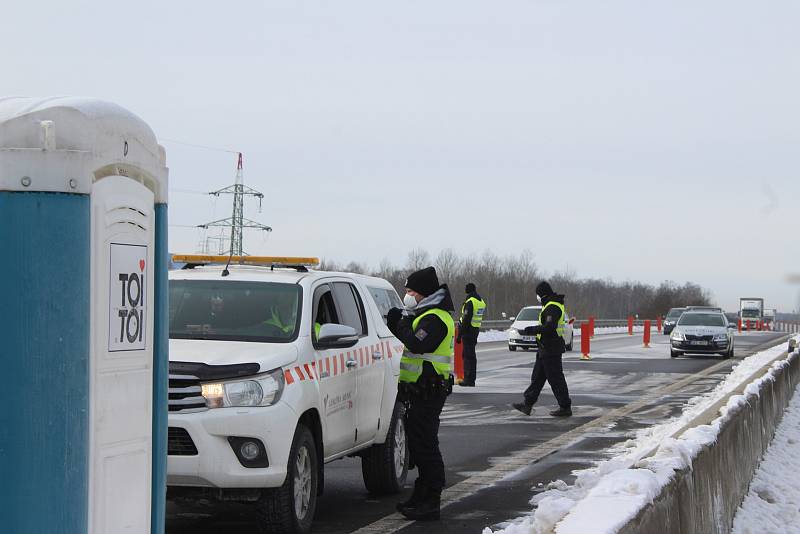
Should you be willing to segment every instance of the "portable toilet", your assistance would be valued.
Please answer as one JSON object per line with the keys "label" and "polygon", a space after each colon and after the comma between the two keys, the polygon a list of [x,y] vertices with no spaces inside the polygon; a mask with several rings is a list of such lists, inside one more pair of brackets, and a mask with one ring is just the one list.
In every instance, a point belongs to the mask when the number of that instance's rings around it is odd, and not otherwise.
{"label": "portable toilet", "polygon": [[88,98],[42,98],[0,98],[0,359],[4,378],[0,393],[0,512],[3,532],[93,534],[163,532],[166,482],[168,338],[167,281],[167,170],[165,153],[147,123],[118,105]]}

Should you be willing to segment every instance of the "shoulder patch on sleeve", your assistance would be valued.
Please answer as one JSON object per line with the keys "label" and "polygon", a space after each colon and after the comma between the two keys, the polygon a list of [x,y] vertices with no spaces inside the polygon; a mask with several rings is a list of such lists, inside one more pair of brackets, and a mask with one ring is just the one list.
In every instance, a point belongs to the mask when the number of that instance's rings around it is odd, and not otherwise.
{"label": "shoulder patch on sleeve", "polygon": [[415,336],[419,341],[423,341],[428,335],[428,334],[424,329],[420,329],[415,332]]}

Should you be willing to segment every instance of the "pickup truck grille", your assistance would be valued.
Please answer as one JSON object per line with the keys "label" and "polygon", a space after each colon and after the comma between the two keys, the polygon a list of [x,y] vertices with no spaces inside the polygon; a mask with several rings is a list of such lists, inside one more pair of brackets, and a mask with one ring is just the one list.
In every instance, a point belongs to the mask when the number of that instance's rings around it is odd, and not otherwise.
{"label": "pickup truck grille", "polygon": [[205,411],[208,409],[204,398],[201,393],[202,391],[199,377],[191,375],[181,374],[169,374],[169,383],[168,400],[169,412],[192,412]]}
{"label": "pickup truck grille", "polygon": [[177,427],[168,427],[168,455],[193,456],[199,454],[196,447],[187,431],[183,428]]}

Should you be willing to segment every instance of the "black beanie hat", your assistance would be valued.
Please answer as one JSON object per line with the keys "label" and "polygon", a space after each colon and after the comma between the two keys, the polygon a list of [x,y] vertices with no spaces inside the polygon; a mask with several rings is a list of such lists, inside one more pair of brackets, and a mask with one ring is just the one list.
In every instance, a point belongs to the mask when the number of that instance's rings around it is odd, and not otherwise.
{"label": "black beanie hat", "polygon": [[554,294],[553,289],[547,281],[541,281],[536,287],[536,294],[541,297],[545,297]]}
{"label": "black beanie hat", "polygon": [[438,290],[440,286],[434,266],[431,266],[409,274],[404,286],[426,297],[432,294]]}
{"label": "black beanie hat", "polygon": [[465,287],[465,292],[468,293],[474,293],[476,290],[476,286],[475,284],[470,282],[471,283],[467,283]]}

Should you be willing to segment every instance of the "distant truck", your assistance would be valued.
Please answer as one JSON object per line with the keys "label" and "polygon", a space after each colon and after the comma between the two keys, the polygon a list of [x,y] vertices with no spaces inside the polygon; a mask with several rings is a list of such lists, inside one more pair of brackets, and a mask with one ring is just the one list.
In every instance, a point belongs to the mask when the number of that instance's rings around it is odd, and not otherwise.
{"label": "distant truck", "polygon": [[744,324],[750,322],[753,326],[764,318],[764,298],[751,298],[740,298],[740,307],[739,316]]}
{"label": "distant truck", "polygon": [[763,315],[763,319],[766,324],[771,325],[773,324],[776,318],[777,313],[776,309],[764,309]]}

